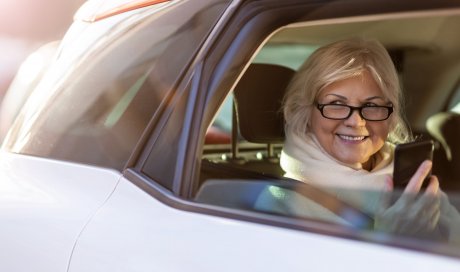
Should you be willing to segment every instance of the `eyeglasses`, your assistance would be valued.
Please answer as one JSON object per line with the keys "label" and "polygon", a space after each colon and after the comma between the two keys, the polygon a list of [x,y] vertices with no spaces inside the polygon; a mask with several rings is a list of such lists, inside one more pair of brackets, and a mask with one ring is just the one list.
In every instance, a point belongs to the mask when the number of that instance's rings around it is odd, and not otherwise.
{"label": "eyeglasses", "polygon": [[317,104],[317,109],[321,112],[322,116],[329,119],[338,120],[344,120],[349,118],[356,109],[359,113],[360,117],[368,121],[382,121],[388,119],[393,111],[393,106],[367,106],[355,107],[347,105],[337,104]]}

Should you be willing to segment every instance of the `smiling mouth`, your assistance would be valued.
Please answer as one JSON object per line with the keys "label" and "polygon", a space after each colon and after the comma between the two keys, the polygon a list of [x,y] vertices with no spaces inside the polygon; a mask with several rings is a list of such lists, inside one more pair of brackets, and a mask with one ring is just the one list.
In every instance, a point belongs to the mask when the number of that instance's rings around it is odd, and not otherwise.
{"label": "smiling mouth", "polygon": [[349,141],[356,141],[354,142],[362,141],[368,138],[370,136],[353,136],[347,135],[337,134],[338,137],[344,140]]}

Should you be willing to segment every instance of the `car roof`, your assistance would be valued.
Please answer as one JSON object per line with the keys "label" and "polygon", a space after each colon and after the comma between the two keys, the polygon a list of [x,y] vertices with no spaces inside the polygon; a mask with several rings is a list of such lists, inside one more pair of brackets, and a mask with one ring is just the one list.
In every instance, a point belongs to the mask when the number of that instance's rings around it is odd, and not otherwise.
{"label": "car roof", "polygon": [[89,0],[78,10],[74,17],[74,21],[77,20],[81,20],[87,22],[94,22],[98,21],[120,14],[142,8],[155,5],[164,4],[173,0],[139,0],[135,1],[131,0],[109,0],[111,1],[103,0]]}

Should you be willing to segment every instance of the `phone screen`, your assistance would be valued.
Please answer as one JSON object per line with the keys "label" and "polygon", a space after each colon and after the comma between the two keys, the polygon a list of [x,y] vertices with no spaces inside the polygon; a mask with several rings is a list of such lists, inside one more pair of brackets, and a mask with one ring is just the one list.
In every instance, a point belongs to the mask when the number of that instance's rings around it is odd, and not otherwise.
{"label": "phone screen", "polygon": [[[428,159],[432,161],[433,155],[433,141],[429,140],[427,141],[421,141],[402,144],[397,145],[395,149],[394,174],[393,175],[394,187],[402,188],[406,186],[411,178],[415,173],[422,162]],[[424,182],[422,187],[426,187],[428,183],[429,178],[432,172],[430,172]]]}

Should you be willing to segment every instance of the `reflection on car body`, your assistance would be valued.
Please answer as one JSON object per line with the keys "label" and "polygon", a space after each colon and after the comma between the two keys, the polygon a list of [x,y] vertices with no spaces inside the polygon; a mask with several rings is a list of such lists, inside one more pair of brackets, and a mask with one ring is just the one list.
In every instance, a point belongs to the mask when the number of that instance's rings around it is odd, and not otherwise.
{"label": "reflection on car body", "polygon": [[[374,38],[382,42],[393,57],[406,95],[408,124],[418,138],[429,138],[436,142],[433,173],[439,176],[441,187],[454,208],[460,209],[460,184],[456,166],[459,149],[454,140],[459,126],[441,124],[436,130],[426,127],[427,120],[441,113],[448,113],[458,119],[460,37],[456,34],[460,25],[460,1],[362,1],[232,0],[110,1],[103,2],[90,0],[80,9],[73,24],[59,45],[56,56],[24,105],[4,142],[0,157],[0,271],[182,271],[186,269],[200,271],[282,270],[377,271],[412,269],[431,272],[433,266],[442,271],[458,271],[460,267],[459,245],[424,237],[411,237],[372,230],[373,218],[321,190],[285,177],[278,161],[284,140],[282,119],[279,115],[279,100],[291,76],[316,48],[339,39],[355,36]],[[287,71],[284,80],[276,78],[284,73],[252,75],[257,65]],[[245,82],[249,84],[243,91],[238,91]],[[112,14],[96,20],[98,14]]]}

